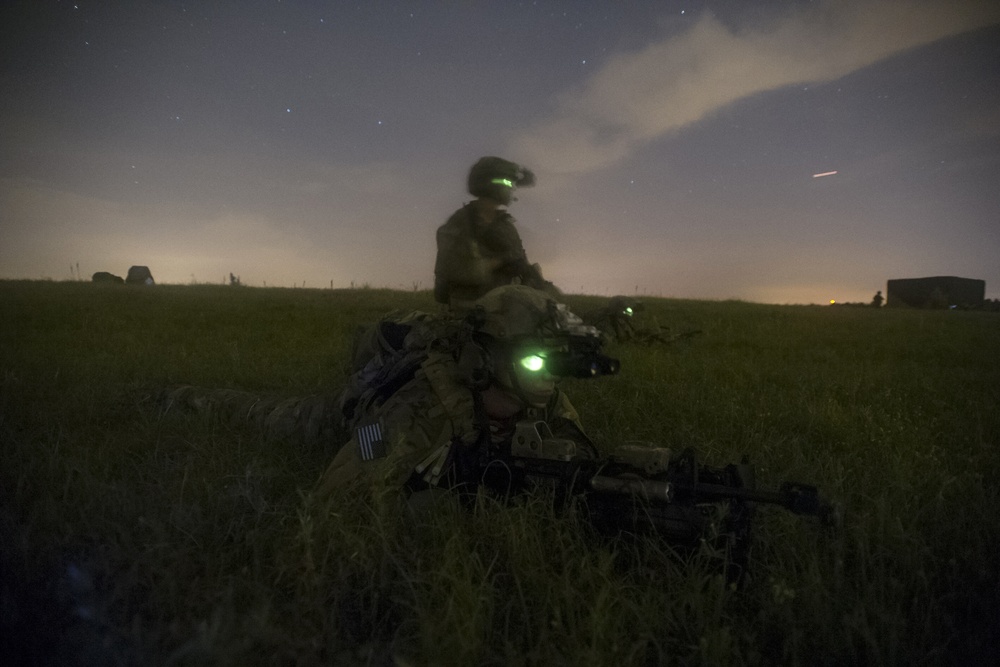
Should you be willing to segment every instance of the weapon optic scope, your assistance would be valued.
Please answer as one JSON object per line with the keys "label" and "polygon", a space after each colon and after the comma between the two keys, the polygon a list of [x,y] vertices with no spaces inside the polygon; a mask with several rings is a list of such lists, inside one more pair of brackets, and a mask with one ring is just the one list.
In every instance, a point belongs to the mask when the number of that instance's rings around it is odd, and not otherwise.
{"label": "weapon optic scope", "polygon": [[620,370],[620,360],[601,354],[602,341],[596,336],[581,336],[573,335],[565,339],[556,341],[556,348],[542,353],[546,370],[551,374],[558,377],[588,378],[606,375],[616,375]]}
{"label": "weapon optic scope", "polygon": [[544,361],[546,370],[551,374],[558,377],[588,378],[597,376],[617,374],[620,369],[620,360],[589,350],[569,350],[571,351],[550,352],[546,354]]}

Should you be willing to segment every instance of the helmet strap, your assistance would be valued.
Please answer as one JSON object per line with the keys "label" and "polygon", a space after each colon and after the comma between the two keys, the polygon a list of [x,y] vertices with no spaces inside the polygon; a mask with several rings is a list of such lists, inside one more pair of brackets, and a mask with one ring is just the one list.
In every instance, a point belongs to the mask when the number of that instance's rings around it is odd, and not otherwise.
{"label": "helmet strap", "polygon": [[468,340],[461,347],[458,353],[457,363],[458,375],[462,382],[466,384],[469,388],[477,392],[486,389],[489,385],[492,378],[492,362],[490,354],[483,346],[472,340]]}

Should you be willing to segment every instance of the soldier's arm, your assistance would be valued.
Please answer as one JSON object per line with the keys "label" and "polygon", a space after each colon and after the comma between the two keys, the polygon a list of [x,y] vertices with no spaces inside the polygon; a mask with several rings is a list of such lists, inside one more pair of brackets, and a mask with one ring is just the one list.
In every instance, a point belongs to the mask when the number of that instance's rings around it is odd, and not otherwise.
{"label": "soldier's arm", "polygon": [[500,260],[500,264],[496,271],[507,278],[508,282],[517,279],[520,283],[530,287],[548,292],[554,297],[558,298],[562,296],[561,291],[543,277],[539,265],[530,263],[527,258],[521,239],[514,225],[513,218],[508,215],[496,222],[485,236],[484,244],[492,250]]}

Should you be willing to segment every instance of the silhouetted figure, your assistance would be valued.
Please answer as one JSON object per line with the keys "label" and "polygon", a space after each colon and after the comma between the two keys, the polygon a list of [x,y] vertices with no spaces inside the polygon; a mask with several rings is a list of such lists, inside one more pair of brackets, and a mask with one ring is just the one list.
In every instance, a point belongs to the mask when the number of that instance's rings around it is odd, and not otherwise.
{"label": "silhouetted figure", "polygon": [[618,343],[632,342],[645,344],[662,343],[671,343],[678,340],[692,337],[701,333],[700,329],[675,334],[671,333],[669,327],[657,325],[646,327],[636,324],[636,316],[646,308],[641,301],[625,296],[614,296],[602,307],[588,313],[583,318],[585,322],[601,331],[603,336]]}
{"label": "silhouetted figure", "polygon": [[436,301],[454,308],[465,308],[494,288],[511,284],[523,284],[559,297],[561,292],[543,278],[538,265],[529,263],[513,217],[505,210],[513,199],[514,188],[534,186],[534,174],[526,168],[501,158],[489,156],[481,158],[470,169],[467,185],[468,192],[476,197],[453,214],[436,232],[437,250],[434,293]]}
{"label": "silhouetted figure", "polygon": [[592,325],[617,342],[626,342],[636,337],[637,329],[633,321],[635,314],[639,311],[644,309],[644,305],[639,301],[623,296],[617,296],[611,298],[605,306],[587,314],[584,318],[587,323]]}
{"label": "silhouetted figure", "polygon": [[884,299],[880,290],[878,290],[872,300],[871,306],[877,308],[881,307]]}

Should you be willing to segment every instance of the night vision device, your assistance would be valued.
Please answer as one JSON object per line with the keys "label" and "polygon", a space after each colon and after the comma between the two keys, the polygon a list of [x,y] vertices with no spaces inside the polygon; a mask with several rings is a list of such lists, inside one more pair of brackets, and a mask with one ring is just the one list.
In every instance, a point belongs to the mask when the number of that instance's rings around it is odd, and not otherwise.
{"label": "night vision device", "polygon": [[534,350],[519,359],[519,363],[527,370],[537,372],[545,369],[551,376],[560,377],[587,378],[608,375],[616,375],[620,370],[620,361],[600,353],[600,341],[590,336],[570,336],[560,341],[560,345],[540,346],[539,350]]}

